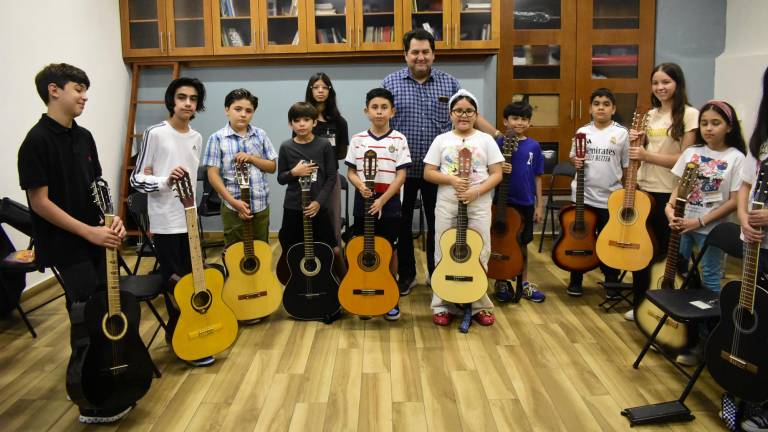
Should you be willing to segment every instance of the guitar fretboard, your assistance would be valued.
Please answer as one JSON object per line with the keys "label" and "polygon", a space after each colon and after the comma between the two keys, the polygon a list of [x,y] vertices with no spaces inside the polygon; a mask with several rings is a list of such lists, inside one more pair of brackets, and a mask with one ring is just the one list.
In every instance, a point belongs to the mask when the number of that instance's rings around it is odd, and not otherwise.
{"label": "guitar fretboard", "polygon": [[[756,288],[758,263],[760,250],[760,242],[754,242],[750,243],[744,242],[743,266],[742,281],[739,300],[740,306],[754,314],[754,301]],[[753,202],[751,207],[753,211],[763,209],[764,205],[759,202]]]}
{"label": "guitar fretboard", "polygon": [[[309,216],[304,215],[303,218],[305,259],[310,260],[314,259],[314,250],[312,221]],[[310,191],[302,189],[301,193],[302,207],[302,211],[311,203],[310,195]]]}
{"label": "guitar fretboard", "polygon": [[[121,312],[121,307],[119,285],[119,279],[117,261],[117,253],[115,249],[110,248],[106,248],[106,265],[107,287],[108,307],[109,315],[114,315]],[[115,216],[111,214],[104,214],[105,226],[110,227],[112,224]]]}
{"label": "guitar fretboard", "polygon": [[576,182],[576,200],[575,204],[576,214],[574,224],[574,229],[578,231],[582,231],[585,229],[584,214],[584,183],[585,167],[583,163],[582,166],[577,169]]}
{"label": "guitar fretboard", "polygon": [[[497,222],[502,222],[506,221],[507,200],[508,196],[508,187],[510,174],[504,173],[502,179],[501,183],[499,185],[496,200],[496,209],[495,218]],[[511,155],[505,157],[507,163],[511,163]]]}
{"label": "guitar fretboard", "polygon": [[[364,199],[364,252],[369,253],[373,253],[375,249],[375,226],[374,215],[369,213],[370,208],[373,203],[375,194],[372,194],[371,197]],[[375,185],[374,181],[365,180],[366,187],[371,191],[374,191]]]}
{"label": "guitar fretboard", "polygon": [[467,209],[467,205],[459,200],[458,206],[457,223],[456,244],[458,247],[462,247],[466,245],[466,236],[468,224]]}
{"label": "guitar fretboard", "polygon": [[[670,234],[668,243],[667,260],[663,277],[666,284],[673,284],[678,270],[678,259],[677,259],[679,252],[680,232],[675,230],[670,230]],[[674,218],[681,218],[684,216],[687,200],[681,197],[677,197],[675,202],[674,213]]]}
{"label": "guitar fretboard", "polygon": [[205,291],[205,281],[203,260],[198,228],[197,215],[196,206],[185,208],[185,214],[188,236],[193,278],[194,288],[195,293]]}
{"label": "guitar fretboard", "polygon": [[[250,258],[254,257],[253,233],[252,232],[252,221],[243,221],[243,235],[244,253],[245,257]],[[250,205],[250,190],[249,186],[240,186],[241,200]]]}

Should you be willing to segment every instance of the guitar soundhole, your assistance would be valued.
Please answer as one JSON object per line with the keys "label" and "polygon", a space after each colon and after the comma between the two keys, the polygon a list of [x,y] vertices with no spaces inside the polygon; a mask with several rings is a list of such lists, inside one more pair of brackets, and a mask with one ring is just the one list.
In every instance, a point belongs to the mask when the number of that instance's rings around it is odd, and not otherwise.
{"label": "guitar soundhole", "polygon": [[310,277],[315,275],[319,273],[320,269],[320,265],[319,261],[316,257],[311,259],[302,258],[300,262],[300,267],[303,274]]}
{"label": "guitar soundhole", "polygon": [[471,255],[471,250],[469,245],[460,245],[454,244],[451,248],[450,253],[452,258],[455,262],[462,263],[467,261]]}
{"label": "guitar soundhole", "polygon": [[212,299],[211,295],[209,291],[205,290],[200,292],[195,293],[191,298],[191,302],[193,309],[200,313],[205,313],[211,304]]}
{"label": "guitar soundhole", "polygon": [[570,231],[574,239],[582,239],[586,237],[586,228],[584,224],[575,222],[570,225]]}
{"label": "guitar soundhole", "polygon": [[757,329],[759,320],[756,311],[754,314],[740,305],[733,309],[732,317],[736,328],[740,333],[747,334],[752,334]]}
{"label": "guitar soundhole", "polygon": [[246,274],[252,274],[258,271],[260,264],[260,260],[256,257],[248,257],[242,259],[240,265],[241,271]]}
{"label": "guitar soundhole", "polygon": [[630,208],[622,208],[620,212],[620,216],[622,221],[625,223],[629,224],[634,222],[636,218],[636,213],[634,208],[628,207]]}
{"label": "guitar soundhole", "polygon": [[373,270],[377,268],[379,264],[379,257],[377,253],[373,252],[370,253],[366,252],[362,252],[358,257],[358,263],[361,268],[367,270]]}
{"label": "guitar soundhole", "polygon": [[505,222],[501,221],[494,221],[491,228],[492,232],[493,232],[497,234],[501,234],[505,232],[507,228]]}
{"label": "guitar soundhole", "polygon": [[105,337],[113,341],[121,339],[126,333],[128,324],[127,319],[121,311],[120,313],[112,315],[105,314],[102,323],[103,330]]}

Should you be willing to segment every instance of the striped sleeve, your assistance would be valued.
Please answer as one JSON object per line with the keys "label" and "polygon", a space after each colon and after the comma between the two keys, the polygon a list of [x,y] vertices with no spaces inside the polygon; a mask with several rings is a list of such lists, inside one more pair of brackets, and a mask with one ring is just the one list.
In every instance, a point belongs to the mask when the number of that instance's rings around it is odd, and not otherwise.
{"label": "striped sleeve", "polygon": [[154,156],[154,151],[157,145],[157,136],[152,131],[163,124],[148,127],[144,134],[141,148],[137,157],[137,163],[131,175],[130,180],[131,187],[141,192],[148,193],[159,191],[169,191],[170,187],[167,182],[167,176],[163,177],[154,175],[151,170],[153,166]]}

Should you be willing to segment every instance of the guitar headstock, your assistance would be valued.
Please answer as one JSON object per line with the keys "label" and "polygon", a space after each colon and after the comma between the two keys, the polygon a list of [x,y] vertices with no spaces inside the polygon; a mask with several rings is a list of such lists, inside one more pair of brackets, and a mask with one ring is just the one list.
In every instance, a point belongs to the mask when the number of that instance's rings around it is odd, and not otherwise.
{"label": "guitar headstock", "polygon": [[508,160],[511,158],[512,154],[516,152],[518,148],[519,144],[519,138],[515,134],[514,130],[510,130],[505,133],[503,140],[502,153],[505,159]]}
{"label": "guitar headstock", "polygon": [[577,133],[574,137],[574,144],[575,156],[579,158],[585,158],[586,154],[586,149],[587,141],[585,133]]}
{"label": "guitar headstock", "polygon": [[368,150],[364,153],[363,164],[363,171],[364,177],[366,182],[373,182],[375,179],[377,171],[377,153],[373,150]]}
{"label": "guitar headstock", "polygon": [[691,192],[698,177],[699,169],[699,164],[692,162],[688,162],[682,175],[679,182],[677,192],[677,196],[684,199],[688,197]]}
{"label": "guitar headstock", "polygon": [[94,201],[100,210],[104,215],[113,214],[114,210],[110,191],[107,181],[100,177],[95,179],[91,186],[91,190]]}
{"label": "guitar headstock", "polygon": [[173,184],[174,189],[176,192],[178,197],[185,209],[191,208],[195,207],[195,203],[194,190],[192,186],[191,180],[189,176],[189,173],[185,171],[184,176],[177,180]]}
{"label": "guitar headstock", "polygon": [[472,163],[472,151],[465,147],[460,150],[458,154],[458,173],[460,178],[469,178],[471,173]]}
{"label": "guitar headstock", "polygon": [[246,188],[250,186],[250,173],[249,168],[247,163],[239,163],[235,162],[235,178],[240,188]]}
{"label": "guitar headstock", "polygon": [[[649,120],[649,109],[646,107],[638,106],[635,111],[633,115],[633,119],[631,129],[638,131],[645,131],[647,128]],[[630,144],[637,145],[636,140]]]}
{"label": "guitar headstock", "polygon": [[754,194],[752,198],[752,203],[759,203],[765,205],[768,200],[768,160],[761,162],[760,166],[756,181]]}
{"label": "guitar headstock", "polygon": [[309,192],[311,189],[312,179],[311,175],[309,176],[303,176],[298,178],[299,185],[302,192]]}

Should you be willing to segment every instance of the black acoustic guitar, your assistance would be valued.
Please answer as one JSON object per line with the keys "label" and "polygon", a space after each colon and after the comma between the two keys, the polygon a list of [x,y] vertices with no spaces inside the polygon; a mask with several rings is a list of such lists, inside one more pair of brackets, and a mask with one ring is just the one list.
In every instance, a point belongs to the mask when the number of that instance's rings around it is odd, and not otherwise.
{"label": "black acoustic guitar", "polygon": [[[117,252],[113,249],[106,249],[107,291],[94,293],[83,307],[83,321],[73,320],[74,349],[68,365],[66,387],[68,395],[78,406],[109,410],[117,410],[128,407],[145,395],[151,384],[154,368],[148,352],[139,335],[140,308],[136,299],[132,294],[120,291],[117,263]],[[111,226],[113,219],[112,206],[107,183],[99,177],[92,186],[95,199],[103,213],[105,226]]]}
{"label": "black acoustic guitar", "polygon": [[[339,283],[333,272],[334,258],[334,251],[330,246],[324,243],[314,241],[312,221],[306,214],[303,218],[304,242],[291,246],[285,254],[289,275],[283,295],[283,305],[287,313],[293,318],[303,320],[319,320],[330,322],[336,317],[341,308],[338,296]],[[306,208],[310,202],[311,176],[298,178],[301,190],[302,208]]]}
{"label": "black acoustic guitar", "polygon": [[[768,281],[758,275],[758,260],[760,252],[760,243],[744,243],[742,280],[729,282],[722,290],[720,296],[721,319],[709,339],[705,353],[706,363],[711,375],[720,386],[736,397],[757,403],[768,400],[768,323],[762,320],[768,317]],[[751,205],[751,210],[759,210],[765,208],[768,197],[768,160],[761,164]]]}

